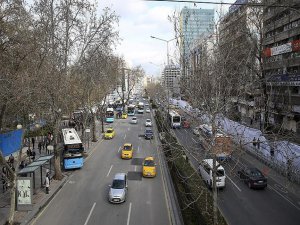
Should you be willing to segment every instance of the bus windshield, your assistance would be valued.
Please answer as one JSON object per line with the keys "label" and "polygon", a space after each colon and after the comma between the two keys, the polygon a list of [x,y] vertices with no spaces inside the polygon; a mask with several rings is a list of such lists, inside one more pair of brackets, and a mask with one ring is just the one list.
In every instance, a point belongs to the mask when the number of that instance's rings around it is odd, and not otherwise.
{"label": "bus windshield", "polygon": [[180,117],[178,116],[174,116],[173,118],[173,122],[178,123],[180,122]]}

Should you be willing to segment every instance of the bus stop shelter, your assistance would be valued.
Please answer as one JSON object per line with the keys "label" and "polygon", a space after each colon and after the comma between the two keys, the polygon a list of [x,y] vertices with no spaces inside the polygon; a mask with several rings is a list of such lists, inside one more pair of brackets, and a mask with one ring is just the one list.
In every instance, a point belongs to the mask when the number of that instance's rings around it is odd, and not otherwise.
{"label": "bus stop shelter", "polygon": [[33,177],[33,191],[35,195],[36,183],[36,176],[35,171],[39,169],[40,167],[40,174],[41,188],[43,185],[43,167],[48,161],[49,163],[49,169],[51,172],[51,159],[55,156],[53,155],[49,155],[45,156],[42,156],[37,159],[18,172],[18,175],[24,175],[28,176]]}

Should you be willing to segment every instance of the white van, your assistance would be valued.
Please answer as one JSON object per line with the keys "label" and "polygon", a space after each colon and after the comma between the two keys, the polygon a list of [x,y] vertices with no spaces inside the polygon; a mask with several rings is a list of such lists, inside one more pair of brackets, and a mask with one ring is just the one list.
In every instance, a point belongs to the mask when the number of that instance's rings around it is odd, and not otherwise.
{"label": "white van", "polygon": [[[213,168],[213,159],[204,159],[199,166],[199,171],[203,179],[207,185],[211,188],[212,188],[213,184],[212,170]],[[225,170],[216,160],[217,171],[216,184],[217,188],[224,188],[225,186]]]}

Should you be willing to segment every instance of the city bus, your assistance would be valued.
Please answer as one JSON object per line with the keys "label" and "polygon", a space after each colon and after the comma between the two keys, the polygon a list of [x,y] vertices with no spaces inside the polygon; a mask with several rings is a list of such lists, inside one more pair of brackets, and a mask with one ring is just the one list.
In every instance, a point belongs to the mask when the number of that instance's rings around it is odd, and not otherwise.
{"label": "city bus", "polygon": [[176,128],[181,128],[181,116],[176,111],[172,110],[170,110],[169,113],[169,119],[170,125],[173,129]]}
{"label": "city bus", "polygon": [[221,161],[225,160],[230,158],[233,150],[233,145],[232,138],[224,133],[220,129],[216,129],[216,131],[214,136],[213,138],[212,126],[211,126],[207,124],[203,124],[198,127],[199,131],[199,138],[201,142],[201,144],[206,151],[210,151],[211,153],[216,155],[218,160]]}
{"label": "city bus", "polygon": [[[199,166],[199,171],[203,180],[207,184],[209,188],[213,188],[213,172],[212,174],[213,168],[213,159],[203,159]],[[216,169],[217,167],[216,176],[216,187],[219,188],[224,188],[225,186],[225,170],[216,160]]]}
{"label": "city bus", "polygon": [[66,129],[62,129],[62,133],[64,142],[63,151],[63,161],[64,169],[72,169],[81,168],[83,165],[83,154],[84,148],[78,134],[74,128],[64,128]]}
{"label": "city bus", "polygon": [[131,104],[131,105],[128,106],[127,109],[128,116],[135,116],[135,106]]}
{"label": "city bus", "polygon": [[143,114],[144,112],[144,103],[143,102],[139,102],[138,105],[138,112],[139,114]]}
{"label": "city bus", "polygon": [[107,108],[106,113],[106,122],[109,123],[113,123],[114,121],[114,109],[112,108]]}

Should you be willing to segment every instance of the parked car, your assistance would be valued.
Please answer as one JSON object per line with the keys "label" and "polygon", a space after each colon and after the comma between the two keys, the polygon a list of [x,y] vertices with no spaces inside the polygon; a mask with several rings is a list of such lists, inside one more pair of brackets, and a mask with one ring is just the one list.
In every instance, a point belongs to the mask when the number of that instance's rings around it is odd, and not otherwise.
{"label": "parked car", "polygon": [[132,117],[131,121],[129,122],[133,124],[137,124],[138,122],[137,117]]}
{"label": "parked car", "polygon": [[193,130],[193,134],[197,136],[200,136],[199,129],[199,127],[195,127]]}
{"label": "parked car", "polygon": [[154,161],[154,158],[152,157],[146,157],[143,162],[143,167],[142,171],[143,177],[155,177],[156,175],[156,165]]}
{"label": "parked car", "polygon": [[144,135],[145,139],[153,139],[154,137],[153,132],[151,128],[146,128],[145,133],[144,131]]}
{"label": "parked car", "polygon": [[147,108],[146,111],[146,113],[150,113],[150,108]]}
{"label": "parked car", "polygon": [[238,171],[239,178],[242,180],[247,184],[250,189],[253,188],[263,188],[263,189],[267,187],[267,179],[259,169],[255,168],[244,168]]}
{"label": "parked car", "polygon": [[111,203],[121,203],[126,201],[126,197],[128,189],[127,173],[118,173],[117,174],[116,173],[112,182],[112,185],[110,185],[108,198]]}
{"label": "parked car", "polygon": [[147,127],[151,127],[152,125],[151,119],[146,119],[145,126]]}

